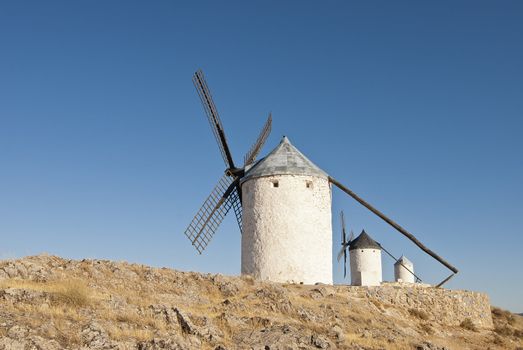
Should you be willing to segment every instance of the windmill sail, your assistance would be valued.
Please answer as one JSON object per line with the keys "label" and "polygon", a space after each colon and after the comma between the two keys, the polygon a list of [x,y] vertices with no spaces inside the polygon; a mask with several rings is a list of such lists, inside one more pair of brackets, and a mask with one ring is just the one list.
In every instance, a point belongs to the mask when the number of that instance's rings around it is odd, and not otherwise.
{"label": "windmill sail", "polygon": [[242,167],[236,169],[225,134],[224,129],[215,104],[202,71],[198,69],[193,76],[193,82],[201,101],[208,120],[226,166],[225,173],[197,213],[183,234],[188,237],[192,244],[201,255],[231,208],[233,209],[240,231],[242,231],[242,190],[240,184],[240,179],[245,176],[245,165],[251,164],[256,158],[270,133],[272,125],[272,118],[270,114],[258,138],[245,157],[246,164]]}
{"label": "windmill sail", "polygon": [[270,114],[258,138],[255,143],[251,148],[244,158],[244,167],[254,162],[257,156],[261,150],[265,142],[271,131],[272,125],[272,115]]}
{"label": "windmill sail", "polygon": [[225,174],[219,181],[191,222],[185,231],[185,235],[189,238],[196,250],[201,254],[208,244],[221,223],[231,208],[240,206],[239,199],[235,188],[236,182],[234,178]]}
{"label": "windmill sail", "polygon": [[342,247],[337,256],[338,263],[343,255],[344,261],[344,277],[346,277],[347,266],[347,253],[346,251],[349,246],[352,239],[352,230],[351,233],[351,237],[349,241],[350,242],[347,242],[346,235],[346,229],[345,225],[344,212],[342,211],[340,212],[341,232],[341,238],[342,242],[341,243]]}
{"label": "windmill sail", "polygon": [[223,127],[211,94],[206,82],[202,71],[198,70],[193,77],[193,82],[199,95],[205,111],[207,115],[210,125],[219,147],[226,166],[230,168],[234,168],[234,164],[230,150],[228,146]]}
{"label": "windmill sail", "polygon": [[339,262],[346,251],[347,246],[343,245],[339,252],[338,251],[337,260]]}
{"label": "windmill sail", "polygon": [[241,232],[243,232],[242,219],[242,207],[241,203],[240,194],[238,191],[238,185],[233,191],[229,197],[229,201],[230,200],[232,204],[233,210],[235,214],[240,231]]}

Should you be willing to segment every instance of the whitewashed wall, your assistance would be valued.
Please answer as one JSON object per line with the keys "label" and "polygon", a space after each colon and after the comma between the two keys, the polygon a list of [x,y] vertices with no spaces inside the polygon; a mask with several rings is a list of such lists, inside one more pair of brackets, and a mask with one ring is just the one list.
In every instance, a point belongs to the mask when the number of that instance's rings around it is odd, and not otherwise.
{"label": "whitewashed wall", "polygon": [[382,280],[381,250],[377,249],[355,249],[349,250],[350,258],[351,284],[355,286],[377,286],[381,284]]}
{"label": "whitewashed wall", "polygon": [[[242,184],[243,202],[242,267],[242,274],[249,274],[258,279],[285,282],[312,284],[319,282],[332,285],[332,237],[331,214],[331,186],[326,178],[289,175],[277,175],[250,179]],[[273,185],[274,181],[278,181],[278,188]],[[306,188],[309,181],[310,188]]]}
{"label": "whitewashed wall", "polygon": [[415,278],[413,274],[408,271],[405,267],[406,267],[411,271],[414,273],[414,267],[412,263],[410,262],[403,261],[403,267],[400,263],[396,263],[394,266],[395,281],[400,282],[413,283],[415,282]]}

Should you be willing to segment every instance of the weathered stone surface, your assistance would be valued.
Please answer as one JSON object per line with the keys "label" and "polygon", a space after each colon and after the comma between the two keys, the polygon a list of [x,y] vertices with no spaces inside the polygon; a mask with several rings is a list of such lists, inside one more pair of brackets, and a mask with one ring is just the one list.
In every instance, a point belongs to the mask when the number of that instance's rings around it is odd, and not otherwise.
{"label": "weathered stone surface", "polygon": [[[250,274],[261,280],[313,284],[317,282],[332,284],[332,245],[331,188],[327,178],[304,175],[283,175],[278,175],[249,179],[242,184],[244,202],[253,205],[243,207],[242,262],[241,266],[243,274]],[[275,234],[279,227],[286,227],[286,235]],[[272,183],[278,183],[278,188],[274,187]]]}
{"label": "weathered stone surface", "polygon": [[100,325],[95,322],[92,322],[86,327],[82,330],[82,339],[84,346],[83,348],[88,349],[102,350],[111,349],[117,349],[117,345],[111,340],[106,332]]}
{"label": "weathered stone surface", "polygon": [[[50,256],[37,256],[18,260],[0,261],[0,311],[0,349],[36,349],[40,350],[87,349],[151,350],[188,349],[230,350],[241,349],[408,349],[439,350],[468,348],[487,349],[517,348],[523,346],[523,318],[504,312],[495,312],[496,326],[504,335],[493,332],[488,297],[479,293],[438,289],[422,285],[386,283],[379,287],[283,284],[258,281],[248,276],[236,277],[186,272],[127,263],[98,260],[68,260]],[[461,321],[468,318],[480,328],[476,331],[461,326]]]}
{"label": "weathered stone surface", "polygon": [[0,266],[0,279],[13,278],[27,279],[31,280],[40,281],[45,281],[47,277],[48,273],[46,271],[45,267],[40,264],[28,261],[21,261],[9,260],[4,262],[3,266]]}
{"label": "weathered stone surface", "polygon": [[165,339],[156,338],[149,341],[140,342],[136,345],[137,350],[187,350],[194,349],[198,348],[202,343],[193,340],[191,343],[191,340],[187,341],[181,337],[176,336]]}
{"label": "weathered stone surface", "polygon": [[449,349],[443,346],[443,347],[438,346],[433,344],[429,342],[425,342],[416,346],[416,350],[449,350]]}
{"label": "weathered stone surface", "polygon": [[325,349],[330,348],[330,345],[328,340],[324,337],[320,335],[312,335],[311,338],[311,344],[320,349]]}
{"label": "weathered stone surface", "polygon": [[165,320],[167,324],[174,324],[179,322],[178,314],[175,311],[175,309],[169,306],[165,305],[150,305],[149,307],[151,311],[152,309],[153,314],[158,316]]}
{"label": "weathered stone surface", "polygon": [[358,287],[352,286],[336,287],[346,290],[349,297],[362,297],[371,300],[375,300],[381,303],[397,306],[408,309],[416,309],[424,311],[427,315],[429,321],[435,322],[447,325],[460,325],[466,318],[470,318],[474,322],[476,326],[489,328],[493,326],[489,299],[486,294],[476,292],[457,290],[450,290],[442,288],[436,288],[424,285],[408,284],[386,283],[378,287]]}
{"label": "weathered stone surface", "polygon": [[178,321],[179,322],[183,332],[187,333],[188,334],[194,334],[192,335],[198,334],[198,332],[196,328],[190,319],[188,315],[187,315],[182,311],[176,308],[174,311],[176,313]]}
{"label": "weathered stone surface", "polygon": [[17,325],[15,325],[8,330],[6,337],[0,337],[0,350],[24,350],[28,349],[49,350],[61,350],[63,349],[57,341],[46,339],[40,336],[33,334],[30,329]]}
{"label": "weathered stone surface", "polygon": [[42,292],[17,288],[8,288],[4,290],[0,290],[0,299],[3,299],[8,302],[13,303],[17,303],[24,302],[29,303],[38,301],[38,303],[49,302],[49,294]]}

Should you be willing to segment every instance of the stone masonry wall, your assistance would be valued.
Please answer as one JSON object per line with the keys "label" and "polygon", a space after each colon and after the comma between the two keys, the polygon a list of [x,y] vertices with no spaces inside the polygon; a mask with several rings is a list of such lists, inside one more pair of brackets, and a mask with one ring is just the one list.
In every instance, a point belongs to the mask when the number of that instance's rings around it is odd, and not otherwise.
{"label": "stone masonry wall", "polygon": [[385,305],[393,305],[406,308],[421,311],[428,317],[428,321],[449,325],[458,325],[468,317],[478,327],[489,328],[493,327],[493,325],[488,295],[477,292],[458,290],[450,290],[442,288],[435,288],[427,285],[400,283],[386,283],[381,286],[375,287],[367,287],[345,286],[338,288],[347,288],[350,297],[361,298],[367,298],[372,301],[373,300]]}
{"label": "stone masonry wall", "polygon": [[281,282],[312,284],[319,282],[332,285],[332,231],[331,188],[327,179],[313,176],[289,175],[276,175],[250,179],[243,183],[243,224],[241,266],[242,274],[251,275],[257,279]]}

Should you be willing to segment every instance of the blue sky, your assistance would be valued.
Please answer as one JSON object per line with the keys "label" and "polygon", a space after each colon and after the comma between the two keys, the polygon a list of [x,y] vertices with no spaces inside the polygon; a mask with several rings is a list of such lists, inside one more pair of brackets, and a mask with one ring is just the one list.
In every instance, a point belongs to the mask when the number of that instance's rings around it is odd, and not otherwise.
{"label": "blue sky", "polygon": [[[268,113],[273,111],[273,131],[262,154],[274,148],[283,134],[320,167],[393,218],[461,270],[448,287],[488,292],[494,304],[522,313],[523,222],[523,156],[523,3],[517,1],[363,2],[195,2],[180,4],[170,1],[144,2],[120,1],[36,2],[1,2],[0,8],[0,257],[7,258],[46,252],[72,258],[104,258],[213,273],[238,274],[240,267],[240,237],[233,215],[227,218],[204,255],[198,256],[182,232],[225,169],[190,78],[196,69],[203,68],[215,99],[235,158],[239,162],[256,137]],[[423,280],[434,283],[444,278],[448,271],[344,194],[335,190],[333,196],[335,251],[339,240],[338,211],[344,209],[350,228],[365,230],[392,252],[409,256]],[[383,256],[384,278],[392,278],[392,261]],[[335,282],[343,283],[341,265],[334,264]]]}

